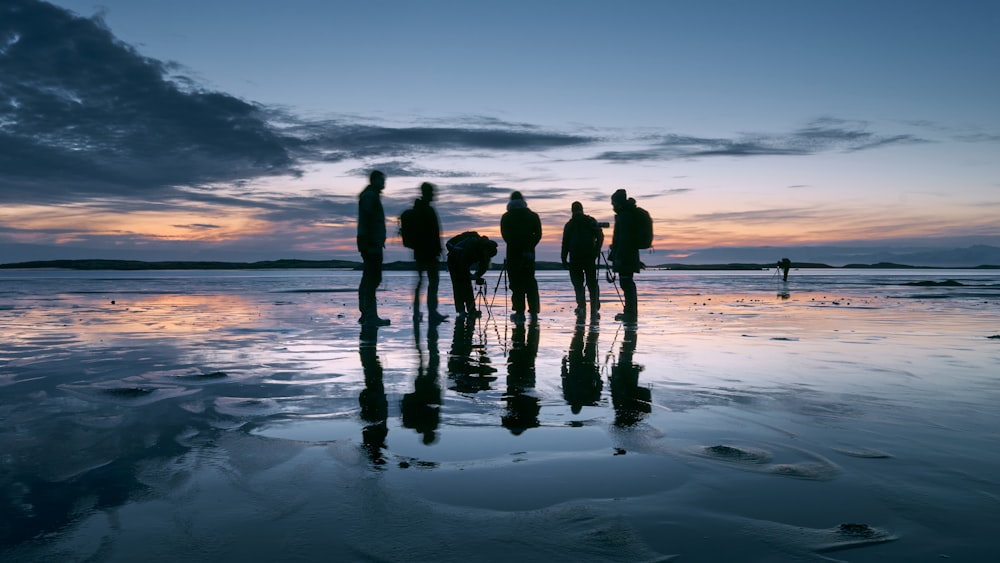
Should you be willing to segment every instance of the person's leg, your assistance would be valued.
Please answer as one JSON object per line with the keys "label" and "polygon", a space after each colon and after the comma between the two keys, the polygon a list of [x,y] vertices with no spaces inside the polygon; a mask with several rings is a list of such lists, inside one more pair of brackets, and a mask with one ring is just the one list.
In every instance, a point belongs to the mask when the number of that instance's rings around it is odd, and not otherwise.
{"label": "person's leg", "polygon": [[637,289],[634,281],[633,272],[623,272],[619,274],[619,279],[625,302],[624,306],[623,319],[628,322],[633,322],[637,321]]}
{"label": "person's leg", "polygon": [[421,263],[417,261],[417,277],[413,299],[413,314],[414,318],[420,318],[420,296],[422,287],[424,272]]}
{"label": "person's leg", "polygon": [[439,263],[436,261],[430,261],[426,269],[428,282],[427,297],[427,306],[429,311],[433,313],[437,313],[438,303],[438,293],[440,276],[439,273]]}
{"label": "person's leg", "polygon": [[378,316],[377,311],[376,289],[382,282],[382,253],[363,253],[363,263],[362,278],[359,287],[359,306],[362,316],[362,322],[374,322],[381,321]]}
{"label": "person's leg", "polygon": [[534,317],[536,317],[540,311],[540,299],[538,285],[534,269],[534,264],[532,263],[527,271],[527,275],[525,291],[529,313]]}
{"label": "person's leg", "polygon": [[598,283],[596,265],[592,264],[584,270],[584,275],[586,279],[586,285],[589,293],[591,308],[591,313],[594,317],[598,312],[600,308],[600,291]]}
{"label": "person's leg", "polygon": [[515,314],[523,314],[525,310],[525,273],[522,261],[508,256],[507,265],[508,278],[510,285],[512,309]]}
{"label": "person's leg", "polygon": [[436,259],[428,262],[427,273],[428,282],[427,297],[427,306],[429,313],[429,320],[433,322],[440,322],[448,317],[438,312],[438,291],[440,283],[440,272],[439,263]]}
{"label": "person's leg", "polygon": [[472,297],[471,294],[470,276],[467,270],[458,264],[449,261],[449,272],[452,283],[454,296],[454,304],[456,313],[461,314],[465,313],[468,300]]}
{"label": "person's leg", "polygon": [[580,314],[585,313],[586,299],[584,288],[584,276],[585,276],[583,268],[571,264],[569,269],[570,279],[574,289],[577,307],[575,313]]}

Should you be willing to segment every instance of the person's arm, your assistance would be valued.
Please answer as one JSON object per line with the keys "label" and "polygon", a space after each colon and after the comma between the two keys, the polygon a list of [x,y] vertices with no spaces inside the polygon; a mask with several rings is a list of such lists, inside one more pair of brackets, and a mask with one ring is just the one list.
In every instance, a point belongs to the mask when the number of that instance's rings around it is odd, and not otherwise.
{"label": "person's arm", "polygon": [[603,245],[604,239],[604,235],[603,230],[599,224],[598,225],[595,219],[594,223],[595,233],[595,247],[598,255],[599,255]]}
{"label": "person's arm", "polygon": [[539,217],[536,212],[534,215],[534,235],[532,239],[532,248],[534,248],[540,241],[542,234],[542,229],[541,222]]}
{"label": "person's arm", "polygon": [[562,238],[561,251],[561,262],[564,267],[568,265],[567,259],[569,251],[569,243],[571,228],[572,220],[566,223],[564,227]]}

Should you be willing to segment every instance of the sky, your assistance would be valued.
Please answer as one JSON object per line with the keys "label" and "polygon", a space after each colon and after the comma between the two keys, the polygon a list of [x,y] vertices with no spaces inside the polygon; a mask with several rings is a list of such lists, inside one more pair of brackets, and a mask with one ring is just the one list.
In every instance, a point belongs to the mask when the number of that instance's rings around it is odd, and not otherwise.
{"label": "sky", "polygon": [[[574,200],[600,221],[614,221],[609,196],[622,187],[654,216],[655,249],[645,262],[699,261],[707,249],[796,248],[804,260],[815,247],[917,248],[1000,244],[1000,3],[988,0],[926,1],[469,1],[183,0],[3,0],[0,4],[0,262],[77,258],[180,260],[358,259],[354,239],[358,196],[373,168],[388,174],[383,201],[393,235],[398,214],[411,204],[424,180],[438,184],[438,210],[446,238],[468,229],[499,237],[499,221],[511,191],[519,190],[544,223],[540,258],[557,259],[561,232]],[[410,258],[396,236],[387,245],[386,260]]]}

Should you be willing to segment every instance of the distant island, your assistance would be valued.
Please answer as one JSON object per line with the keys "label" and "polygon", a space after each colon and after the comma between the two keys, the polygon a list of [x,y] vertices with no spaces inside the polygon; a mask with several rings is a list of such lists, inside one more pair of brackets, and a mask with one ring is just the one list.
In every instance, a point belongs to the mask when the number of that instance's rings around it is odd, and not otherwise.
{"label": "distant island", "polygon": [[[148,261],[92,259],[73,260],[50,260],[0,264],[0,269],[61,269],[84,270],[255,270],[290,269],[327,269],[362,270],[361,262],[345,260],[305,260],[287,259],[251,262],[189,261]],[[648,269],[689,271],[743,271],[766,270],[774,268],[776,264],[744,263],[710,264],[696,265],[670,263],[648,266]],[[951,268],[916,266],[884,262],[873,264],[849,264],[838,268],[852,269],[1000,269],[1000,265],[983,265],[965,268]],[[395,261],[384,264],[385,271],[415,271],[415,263],[411,261]],[[792,269],[820,269],[837,267],[819,263],[792,262]],[[535,265],[539,271],[563,270],[560,262],[540,261]],[[503,263],[493,263],[491,270],[503,269]],[[442,261],[442,270],[447,267]]]}

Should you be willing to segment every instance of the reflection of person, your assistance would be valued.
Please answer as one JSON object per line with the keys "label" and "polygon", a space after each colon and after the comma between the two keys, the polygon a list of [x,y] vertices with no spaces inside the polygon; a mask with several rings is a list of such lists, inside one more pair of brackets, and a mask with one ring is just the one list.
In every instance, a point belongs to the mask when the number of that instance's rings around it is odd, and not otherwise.
{"label": "reflection of person", "polygon": [[468,316],[456,320],[452,344],[448,360],[448,378],[454,382],[452,389],[462,393],[472,393],[490,389],[491,382],[495,381],[497,377],[490,375],[496,372],[496,368],[492,367],[484,345],[474,347],[473,343],[476,321],[474,317]]}
{"label": "reflection of person", "polygon": [[787,258],[783,258],[777,262],[777,267],[782,271],[783,277],[783,281],[788,281],[788,275],[791,265],[791,261]]}
{"label": "reflection of person", "polygon": [[527,328],[521,322],[514,326],[508,360],[507,390],[502,399],[507,403],[506,412],[502,417],[502,425],[515,435],[519,435],[529,428],[534,428],[540,425],[538,417],[541,407],[539,398],[530,393],[536,382],[535,364],[539,343],[539,329],[537,323],[530,323]]}
{"label": "reflection of person", "polygon": [[386,464],[382,453],[388,432],[387,422],[388,405],[383,382],[383,370],[376,351],[377,326],[367,322],[362,331],[359,352],[364,374],[365,386],[359,395],[360,417],[365,425],[362,430],[362,441],[364,449],[373,463],[379,465]]}
{"label": "reflection of person", "polygon": [[446,320],[448,316],[438,313],[438,293],[440,269],[439,259],[442,251],[440,236],[440,224],[437,213],[431,205],[435,192],[435,185],[425,181],[421,186],[421,198],[416,200],[413,207],[414,231],[416,238],[414,242],[413,251],[418,277],[414,293],[414,315],[419,319],[420,301],[420,292],[425,272],[428,281],[427,298],[428,318],[431,323],[439,323]]}
{"label": "reflection of person", "polygon": [[[472,280],[475,279],[477,284],[485,284],[482,276],[489,268],[491,260],[497,253],[497,243],[473,231],[467,231],[453,237],[448,241],[446,246],[448,251],[447,264],[454,291],[454,302],[458,318],[463,318],[467,315],[479,316],[480,312],[476,309],[475,296],[472,287]],[[476,268],[474,274],[469,274],[472,267]]]}
{"label": "reflection of person", "polygon": [[600,298],[597,274],[597,261],[604,239],[603,231],[595,219],[584,213],[582,204],[576,201],[571,204],[572,217],[564,226],[561,251],[561,262],[569,271],[571,282],[574,288],[577,306],[576,311],[577,317],[586,314],[586,295],[584,289],[584,282],[590,297],[592,320],[599,319]]}
{"label": "reflection of person", "polygon": [[644,368],[633,361],[637,338],[637,330],[633,327],[626,329],[625,334],[616,363],[612,365],[610,380],[610,386],[613,406],[615,411],[615,425],[622,427],[636,426],[651,410],[651,389],[639,386],[639,374]]}
{"label": "reflection of person", "polygon": [[424,444],[432,444],[437,440],[436,431],[438,427],[442,402],[442,390],[439,383],[439,373],[440,357],[438,349],[438,327],[436,323],[428,324],[427,343],[427,361],[425,366],[423,353],[420,348],[420,325],[415,321],[414,326],[415,341],[420,361],[413,392],[404,395],[401,401],[401,414],[403,426],[413,429],[422,435]]}
{"label": "reflection of person", "polygon": [[637,303],[637,291],[634,279],[634,274],[639,272],[642,267],[639,256],[639,243],[637,239],[636,228],[640,221],[635,200],[627,197],[625,189],[619,189],[610,197],[615,213],[615,220],[612,243],[610,249],[609,256],[613,270],[618,274],[624,298],[624,312],[616,316],[615,319],[633,323],[637,321],[638,308]]}
{"label": "reflection of person", "polygon": [[577,324],[567,355],[562,360],[562,379],[563,395],[573,414],[578,414],[584,406],[594,406],[600,401],[603,382],[597,360],[597,344],[599,332],[596,325],[592,323],[589,327],[589,332],[584,343],[585,325]]}
{"label": "reflection of person", "polygon": [[506,267],[512,295],[511,299],[513,312],[511,319],[522,323],[525,319],[525,305],[527,300],[527,309],[532,321],[537,321],[539,310],[539,293],[537,281],[535,277],[535,248],[542,235],[541,223],[538,215],[529,209],[520,191],[513,191],[507,206],[507,212],[501,217],[501,234],[507,248]]}
{"label": "reflection of person", "polygon": [[381,284],[382,278],[383,250],[385,246],[386,236],[385,216],[380,196],[385,186],[385,174],[376,170],[370,173],[369,182],[359,197],[357,233],[357,246],[363,261],[363,270],[358,292],[361,316],[359,323],[380,326],[391,324],[388,319],[379,318],[377,312],[376,289]]}

